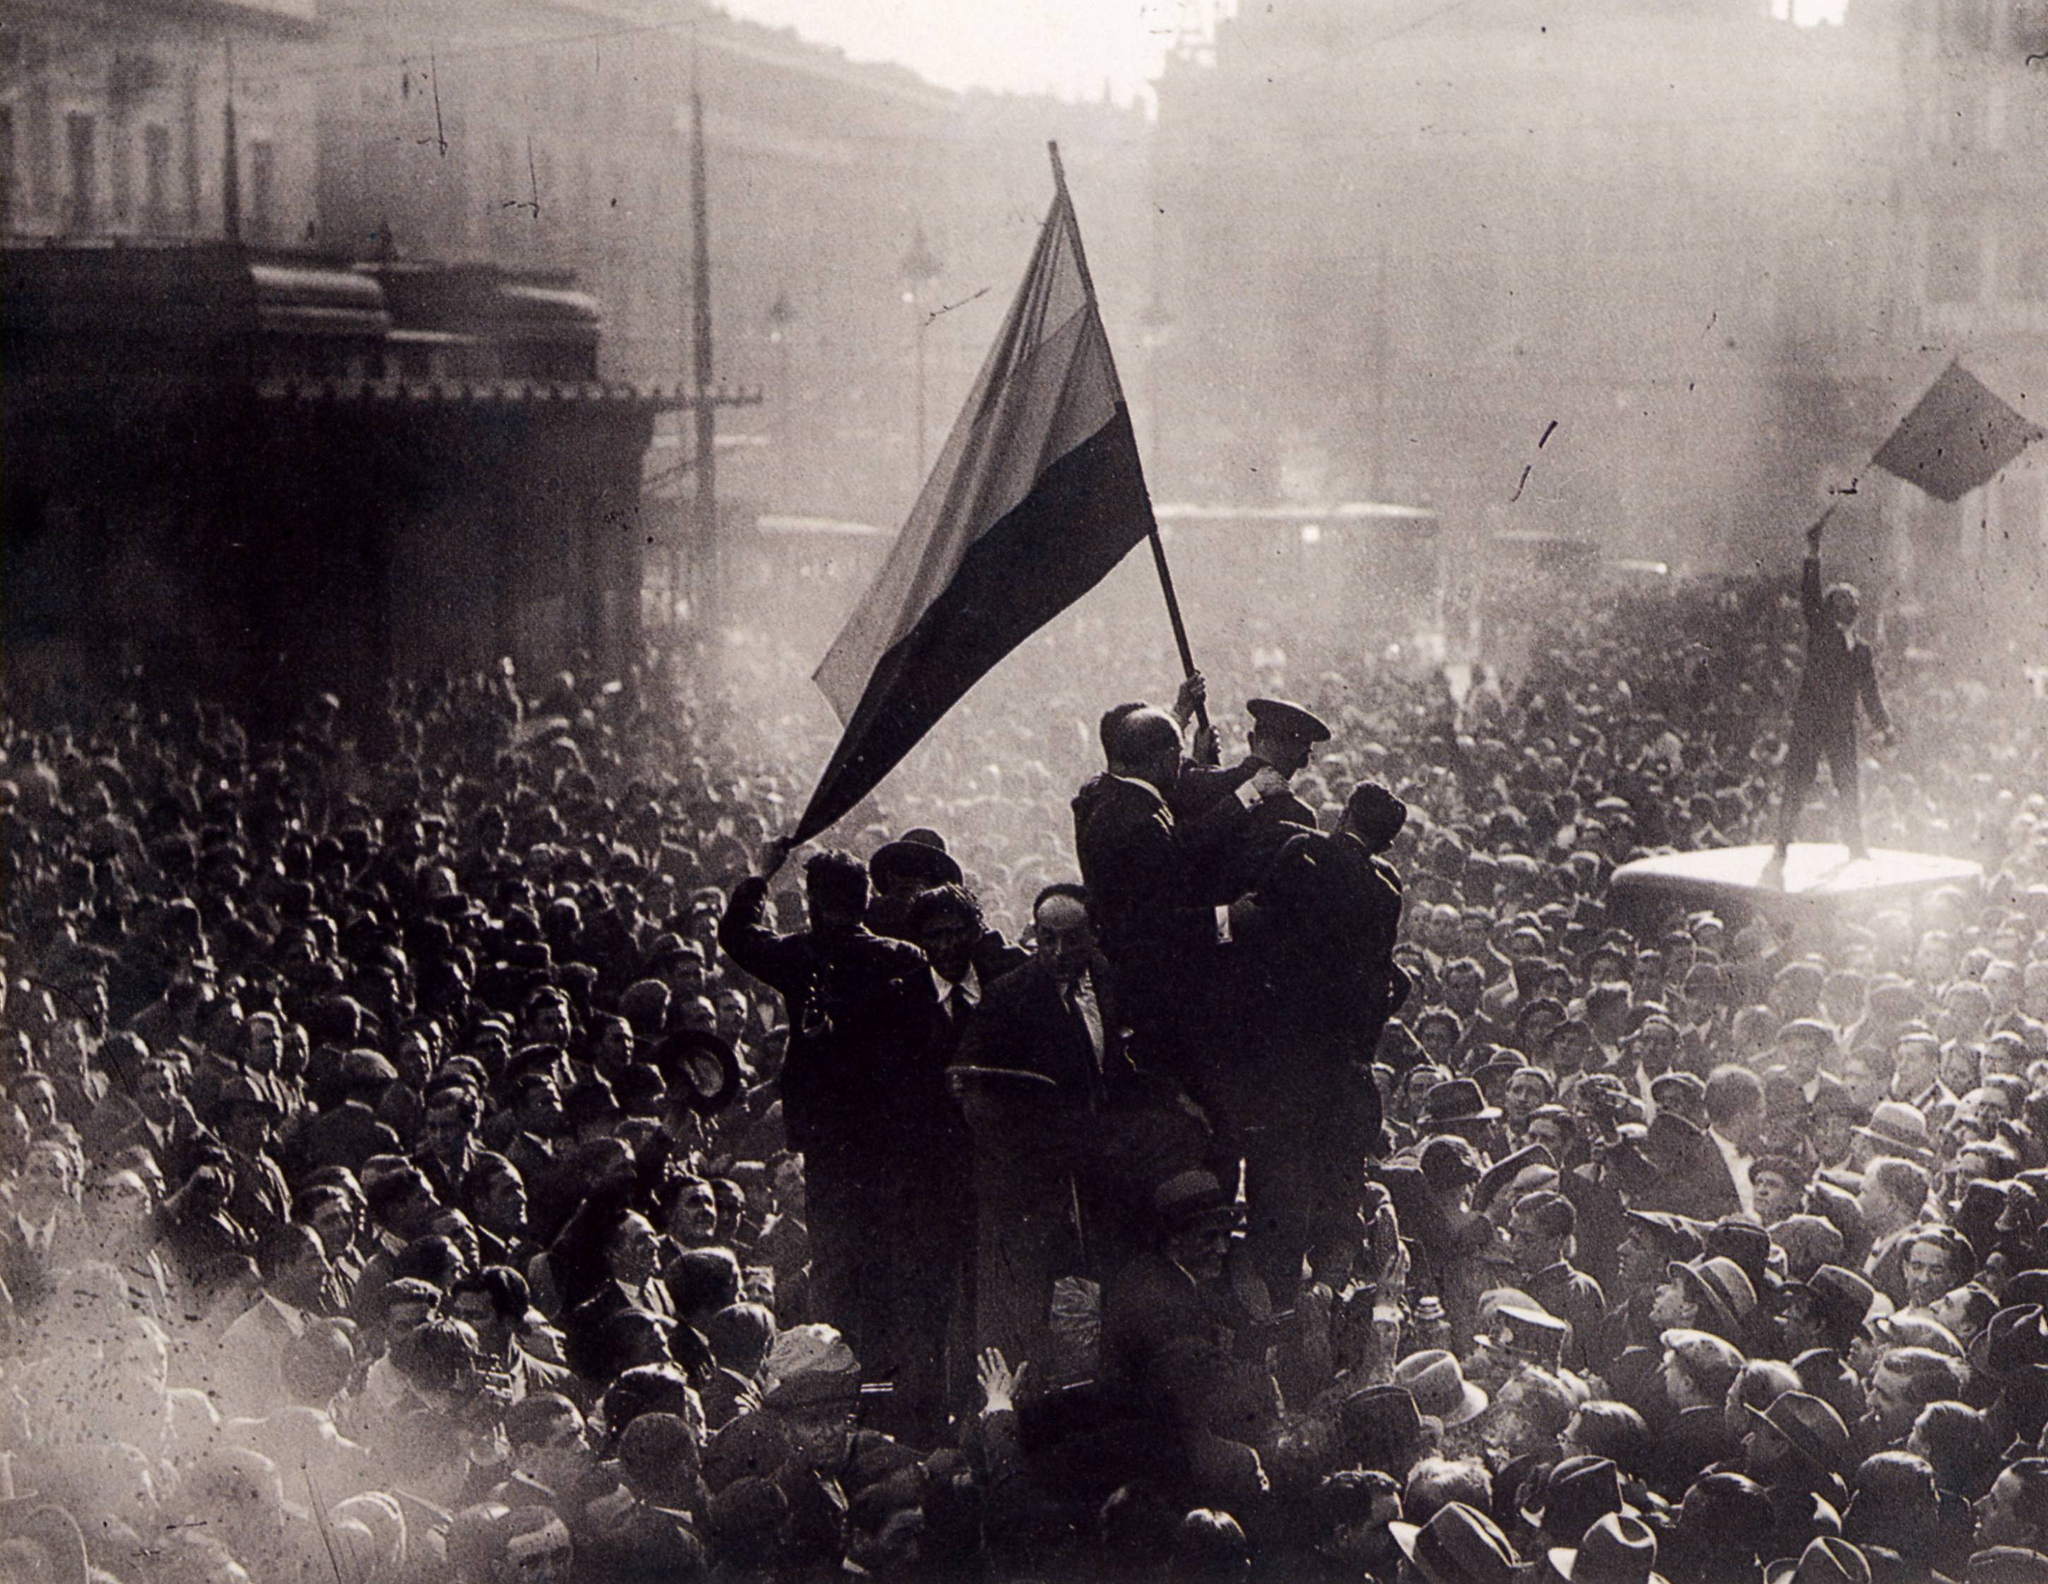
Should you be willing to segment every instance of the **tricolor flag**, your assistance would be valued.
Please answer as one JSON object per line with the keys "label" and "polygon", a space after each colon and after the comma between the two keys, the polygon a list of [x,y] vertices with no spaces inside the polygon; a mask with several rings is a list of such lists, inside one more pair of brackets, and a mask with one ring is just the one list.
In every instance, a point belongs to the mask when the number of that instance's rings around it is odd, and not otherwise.
{"label": "tricolor flag", "polygon": [[1098,310],[1069,198],[1062,178],[1018,296],[892,553],[813,676],[844,723],[844,731],[793,837],[800,842],[828,828],[863,798],[967,691],[1017,645],[1099,582],[1155,526],[1130,419]]}
{"label": "tricolor flag", "polygon": [[1875,455],[1875,464],[1948,503],[1988,482],[2030,443],[2043,437],[2043,431],[2016,411],[1953,360]]}

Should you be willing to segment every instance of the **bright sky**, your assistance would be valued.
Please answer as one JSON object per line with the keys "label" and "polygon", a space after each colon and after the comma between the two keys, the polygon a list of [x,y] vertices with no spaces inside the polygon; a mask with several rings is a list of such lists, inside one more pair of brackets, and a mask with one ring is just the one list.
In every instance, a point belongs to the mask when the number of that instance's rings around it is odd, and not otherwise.
{"label": "bright sky", "polygon": [[723,0],[730,13],[774,26],[792,25],[807,39],[843,47],[853,60],[901,62],[939,86],[1053,93],[1068,98],[1098,98],[1107,79],[1116,100],[1126,102],[1154,77],[1177,32],[1203,28],[1221,7],[1220,0]]}

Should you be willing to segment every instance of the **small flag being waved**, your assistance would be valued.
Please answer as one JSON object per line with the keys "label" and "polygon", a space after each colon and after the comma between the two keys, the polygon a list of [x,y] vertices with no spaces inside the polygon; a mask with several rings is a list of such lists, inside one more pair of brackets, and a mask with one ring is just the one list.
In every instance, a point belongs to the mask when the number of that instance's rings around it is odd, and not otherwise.
{"label": "small flag being waved", "polygon": [[1098,311],[1068,193],[1061,178],[1026,276],[979,376],[887,562],[813,675],[845,726],[794,836],[800,842],[826,829],[862,799],[972,686],[1022,641],[1094,586],[1154,527],[1126,402]]}
{"label": "small flag being waved", "polygon": [[1988,482],[2030,443],[2043,437],[2043,430],[2017,412],[1953,360],[1875,455],[1875,464],[1948,503]]}

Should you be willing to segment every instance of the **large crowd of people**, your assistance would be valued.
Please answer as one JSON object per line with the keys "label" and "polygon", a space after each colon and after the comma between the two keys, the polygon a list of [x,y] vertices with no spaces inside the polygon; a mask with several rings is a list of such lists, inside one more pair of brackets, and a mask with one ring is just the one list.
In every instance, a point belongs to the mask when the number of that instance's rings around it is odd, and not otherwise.
{"label": "large crowd of people", "polygon": [[69,721],[17,714],[0,741],[5,939],[0,939],[0,1581],[489,1584],[512,1579],[1423,1580],[1430,1584],[2048,1581],[2048,726],[2038,705],[1925,657],[1879,656],[1903,743],[1863,765],[1859,841],[1975,859],[1986,878],[1867,910],[1625,912],[1607,882],[1631,856],[1770,840],[1803,637],[1793,587],[1781,576],[1558,601],[1525,676],[1408,675],[1341,653],[1296,659],[1242,708],[1189,682],[1163,710],[1083,690],[1135,670],[1111,631],[1071,616],[990,682],[820,850],[783,843],[829,742],[814,725],[722,709],[690,668],[405,685],[367,711],[323,696],[285,733],[259,739],[226,710],[136,698]]}

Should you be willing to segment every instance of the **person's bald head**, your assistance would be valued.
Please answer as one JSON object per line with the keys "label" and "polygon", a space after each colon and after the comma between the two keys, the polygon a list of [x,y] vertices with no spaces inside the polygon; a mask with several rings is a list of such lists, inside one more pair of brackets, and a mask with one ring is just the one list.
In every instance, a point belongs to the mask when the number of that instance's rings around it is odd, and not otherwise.
{"label": "person's bald head", "polygon": [[1148,781],[1163,791],[1171,786],[1176,778],[1181,749],[1180,730],[1170,715],[1158,709],[1147,707],[1128,712],[1115,726],[1111,736],[1110,769],[1115,773]]}

